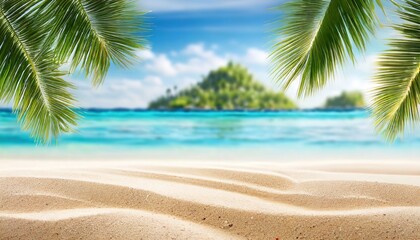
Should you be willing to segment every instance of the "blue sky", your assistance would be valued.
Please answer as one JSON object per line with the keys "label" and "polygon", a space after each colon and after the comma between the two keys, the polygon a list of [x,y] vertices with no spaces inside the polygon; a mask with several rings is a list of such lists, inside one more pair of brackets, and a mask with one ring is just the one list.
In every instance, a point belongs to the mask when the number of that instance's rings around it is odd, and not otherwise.
{"label": "blue sky", "polygon": [[[81,107],[96,107],[111,108],[120,107],[137,108],[146,107],[149,102],[164,93],[166,89],[176,85],[180,88],[187,87],[199,81],[211,70],[222,66],[231,60],[238,62],[248,67],[255,77],[271,88],[280,90],[279,86],[269,78],[267,58],[270,47],[270,31],[273,21],[279,17],[279,13],[269,9],[284,1],[258,0],[214,0],[210,1],[188,0],[140,0],[139,7],[143,10],[149,12],[146,19],[150,30],[145,34],[149,43],[148,49],[137,53],[143,60],[129,69],[119,69],[112,66],[104,85],[96,89],[91,88],[89,81],[80,76],[75,75],[70,77],[79,88],[76,92]],[[343,90],[361,90],[367,92],[371,86],[370,79],[378,52],[385,47],[382,41],[373,40],[368,51],[355,66],[347,66],[338,75],[333,84],[313,97],[306,99],[297,100],[302,107],[314,107],[322,105],[326,97],[338,94]],[[286,93],[295,100],[295,86]],[[377,33],[380,38],[389,35],[385,29]]]}

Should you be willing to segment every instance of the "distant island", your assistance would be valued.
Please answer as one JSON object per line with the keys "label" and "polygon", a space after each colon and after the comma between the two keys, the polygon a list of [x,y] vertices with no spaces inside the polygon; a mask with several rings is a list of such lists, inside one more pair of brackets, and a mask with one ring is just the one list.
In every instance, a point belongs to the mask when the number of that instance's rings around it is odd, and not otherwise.
{"label": "distant island", "polygon": [[352,91],[354,92],[344,92],[340,95],[335,97],[328,98],[325,105],[325,108],[330,109],[347,109],[362,108],[366,107],[366,105],[363,94],[362,93],[357,91]]}
{"label": "distant island", "polygon": [[187,89],[178,92],[168,89],[165,95],[150,103],[149,109],[166,109],[170,110],[179,109],[194,109],[217,110],[286,110],[297,109],[297,105],[283,93],[270,90],[261,83],[256,80],[245,68],[238,64],[230,63],[228,65],[211,72],[202,81]]}

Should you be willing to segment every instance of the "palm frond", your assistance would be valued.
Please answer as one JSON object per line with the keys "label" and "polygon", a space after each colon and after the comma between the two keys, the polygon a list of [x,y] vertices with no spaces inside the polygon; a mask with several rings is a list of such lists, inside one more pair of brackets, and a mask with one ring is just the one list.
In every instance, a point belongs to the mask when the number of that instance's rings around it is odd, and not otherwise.
{"label": "palm frond", "polygon": [[18,118],[24,129],[30,130],[32,136],[41,141],[47,141],[63,132],[69,132],[75,124],[77,116],[73,109],[73,98],[67,90],[72,86],[62,79],[62,74],[58,69],[59,65],[55,62],[51,51],[41,51],[41,47],[48,34],[48,28],[44,25],[50,22],[38,13],[39,1],[31,0],[0,0],[0,99],[8,102],[12,101],[13,109],[18,114]]}
{"label": "palm frond", "polygon": [[142,13],[138,11],[133,0],[51,0],[44,3],[43,7],[44,11],[42,14],[52,16],[54,27],[51,33],[52,38],[50,38],[49,45],[56,45],[55,52],[60,62],[65,62],[71,60],[71,70],[73,71],[78,67],[84,69],[87,75],[92,76],[94,85],[102,82],[109,68],[111,62],[124,67],[128,66],[135,60],[136,54],[136,50],[143,47],[144,40],[138,35],[142,30]]}
{"label": "palm frond", "polygon": [[272,64],[272,75],[277,81],[281,82],[284,88],[288,88],[295,80],[300,79],[298,96],[309,95],[321,88],[333,77],[337,67],[342,66],[349,57],[354,63],[356,50],[364,50],[368,39],[373,34],[378,21],[375,10],[380,0],[296,0],[291,1],[280,7],[285,15],[279,23],[284,25],[275,31],[280,41],[274,45],[271,56]]}
{"label": "palm frond", "polygon": [[404,132],[407,124],[414,125],[419,119],[420,89],[420,0],[404,0],[397,11],[399,15],[404,22],[393,27],[399,34],[398,38],[391,39],[389,44],[390,48],[380,57],[378,72],[374,78],[377,85],[374,91],[373,112],[377,129],[384,134],[387,139],[393,140]]}

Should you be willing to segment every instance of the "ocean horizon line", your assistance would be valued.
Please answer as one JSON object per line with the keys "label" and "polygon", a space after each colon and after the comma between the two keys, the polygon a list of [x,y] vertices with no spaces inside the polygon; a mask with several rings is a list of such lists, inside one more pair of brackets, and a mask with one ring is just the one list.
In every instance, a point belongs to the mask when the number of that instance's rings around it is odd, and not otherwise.
{"label": "ocean horizon line", "polygon": [[[218,113],[216,112],[225,113],[262,113],[266,112],[268,113],[272,113],[295,112],[367,112],[370,110],[367,108],[317,108],[289,109],[291,110],[283,109],[235,109],[229,110],[207,109],[160,109],[138,108],[75,108],[76,111],[99,112],[175,112],[173,113],[180,112],[190,113],[188,112],[197,113]],[[14,113],[12,108],[0,108],[0,112]]]}

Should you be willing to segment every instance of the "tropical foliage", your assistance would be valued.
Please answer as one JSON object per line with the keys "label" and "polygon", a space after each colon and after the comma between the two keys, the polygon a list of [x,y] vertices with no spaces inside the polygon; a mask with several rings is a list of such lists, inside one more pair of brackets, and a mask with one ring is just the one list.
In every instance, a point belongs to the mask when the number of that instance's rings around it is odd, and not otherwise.
{"label": "tropical foliage", "polygon": [[[78,117],[74,110],[75,100],[70,91],[74,87],[62,77],[78,69],[84,70],[86,76],[90,76],[95,86],[100,84],[106,75],[111,62],[126,67],[135,60],[136,49],[141,48],[143,44],[142,39],[138,37],[138,32],[142,31],[141,14],[136,9],[134,1],[130,0],[14,0],[0,0],[0,100],[11,104],[24,130],[29,130],[32,136],[38,140],[44,142],[56,137],[61,133],[71,131],[76,124]],[[60,68],[63,64],[67,64],[71,67],[69,72],[65,72]]]}
{"label": "tropical foliage", "polygon": [[[365,50],[367,41],[372,37],[377,27],[385,24],[381,23],[377,14],[388,9],[396,10],[399,19],[391,25],[397,33],[389,42],[389,49],[382,54],[379,61],[379,67],[374,78],[377,87],[373,90],[373,113],[378,131],[382,132],[388,139],[393,140],[404,132],[407,124],[413,124],[419,120],[420,86],[420,0],[292,0],[281,7],[285,15],[283,20],[285,24],[275,30],[280,40],[275,44],[271,57],[273,65],[273,77],[281,82],[286,89],[294,82],[298,80],[299,86],[298,96],[306,96],[312,94],[323,87],[333,78],[338,67],[342,66],[348,61],[356,62],[356,52]],[[385,4],[394,7],[384,8]]]}
{"label": "tropical foliage", "polygon": [[420,88],[420,0],[405,0],[403,4],[398,8],[397,13],[404,22],[394,25],[394,29],[399,33],[399,37],[392,39],[390,43],[390,47],[381,57],[379,61],[379,70],[374,78],[375,82],[378,86],[374,92],[374,103],[373,108],[377,126],[379,130],[384,131],[388,138],[394,138],[396,134],[404,132],[406,123],[413,125],[419,120]]}
{"label": "tropical foliage", "polygon": [[366,105],[363,94],[360,92],[355,91],[353,92],[344,92],[340,95],[335,97],[328,98],[325,105],[326,108],[336,108],[334,109],[341,108],[364,108]]}
{"label": "tropical foliage", "polygon": [[293,109],[297,106],[282,93],[277,93],[270,90],[254,79],[252,75],[244,68],[238,64],[229,63],[228,65],[212,72],[200,82],[196,85],[174,94],[172,90],[167,90],[167,96],[164,96],[151,103],[149,107],[153,109],[212,109],[223,110],[246,109],[250,110],[273,109]]}

